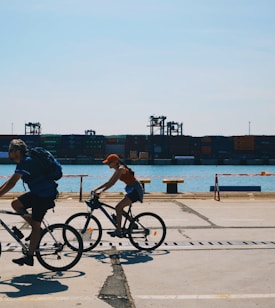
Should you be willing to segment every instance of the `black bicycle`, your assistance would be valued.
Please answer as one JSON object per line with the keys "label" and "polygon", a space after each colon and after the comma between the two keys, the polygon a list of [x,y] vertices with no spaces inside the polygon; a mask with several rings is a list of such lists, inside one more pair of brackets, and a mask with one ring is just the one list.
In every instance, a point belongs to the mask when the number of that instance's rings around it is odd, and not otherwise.
{"label": "black bicycle", "polygon": [[[164,221],[157,214],[149,212],[144,212],[134,216],[132,212],[132,205],[129,205],[127,212],[123,211],[124,220],[122,222],[122,227],[123,237],[128,238],[134,247],[140,250],[153,250],[160,246],[163,243],[166,236],[166,227]],[[116,218],[114,214],[109,214],[106,207],[114,212],[115,208],[99,200],[99,196],[92,192],[91,199],[85,201],[90,211],[77,213],[68,218],[65,223],[72,226],[77,230],[78,230],[82,237],[84,246],[83,251],[86,252],[91,250],[99,244],[102,237],[103,228],[99,220],[93,214],[94,210],[98,209],[102,211],[115,228],[117,228]]]}
{"label": "black bicycle", "polygon": [[[47,269],[53,271],[65,271],[70,269],[78,263],[83,253],[83,242],[79,232],[72,227],[72,226],[60,223],[49,225],[44,218],[42,222],[44,228],[41,232],[41,238],[35,254],[40,264]],[[14,225],[11,229],[0,217],[0,223],[3,227],[15,240],[21,247],[24,255],[26,255],[28,251],[28,243],[24,243],[23,240],[24,236],[21,231]],[[0,213],[14,215],[24,216],[30,214],[22,214],[10,211],[0,210]]]}

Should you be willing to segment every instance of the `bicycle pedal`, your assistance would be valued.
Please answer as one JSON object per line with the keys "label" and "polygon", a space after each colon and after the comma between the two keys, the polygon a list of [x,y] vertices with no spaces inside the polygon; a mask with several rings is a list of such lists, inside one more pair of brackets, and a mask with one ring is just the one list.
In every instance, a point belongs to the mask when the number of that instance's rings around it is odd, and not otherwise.
{"label": "bicycle pedal", "polygon": [[116,231],[112,231],[110,232],[106,232],[112,237],[116,237],[123,238],[124,236],[123,232],[120,233]]}
{"label": "bicycle pedal", "polygon": [[132,226],[132,229],[136,229],[134,230],[138,229],[138,226],[135,222]]}

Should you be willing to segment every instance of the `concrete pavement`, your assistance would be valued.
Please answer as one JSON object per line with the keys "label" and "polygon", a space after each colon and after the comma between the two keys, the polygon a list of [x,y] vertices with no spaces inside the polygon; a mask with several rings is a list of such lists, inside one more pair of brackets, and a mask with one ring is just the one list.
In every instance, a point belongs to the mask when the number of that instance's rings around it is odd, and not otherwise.
{"label": "concrete pavement", "polygon": [[[272,195],[262,197],[250,194],[230,197],[221,197],[221,201],[215,201],[210,194],[196,197],[185,194],[172,195],[162,194],[148,194],[143,204],[135,204],[134,213],[149,211],[157,213],[164,219],[168,229],[165,243],[153,252],[138,251],[131,246],[126,239],[112,239],[104,232],[101,245],[92,251],[84,254],[78,264],[69,272],[57,273],[47,271],[36,261],[33,267],[19,267],[12,263],[11,259],[21,256],[20,248],[13,244],[13,239],[1,227],[0,236],[3,251],[0,260],[0,304],[10,308],[17,303],[23,307],[60,307],[64,305],[68,307],[135,307],[139,308],[150,307],[220,307],[275,307],[275,200]],[[74,213],[87,210],[84,204],[73,197],[64,195],[56,203],[55,213],[49,211],[46,217],[50,223],[63,222]],[[11,225],[16,224],[26,236],[29,232],[20,217],[1,214],[1,218]],[[0,208],[10,210],[10,199],[0,199]],[[107,231],[109,226],[107,221],[100,213],[94,212]],[[119,195],[109,194],[105,199],[114,206]]]}

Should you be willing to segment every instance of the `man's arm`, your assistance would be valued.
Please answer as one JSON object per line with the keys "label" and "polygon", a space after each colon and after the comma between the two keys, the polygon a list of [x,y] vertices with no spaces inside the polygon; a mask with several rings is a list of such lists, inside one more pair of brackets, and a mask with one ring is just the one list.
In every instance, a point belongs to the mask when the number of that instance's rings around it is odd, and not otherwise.
{"label": "man's arm", "polygon": [[0,196],[2,196],[11,190],[16,184],[21,177],[23,175],[15,173],[0,187]]}

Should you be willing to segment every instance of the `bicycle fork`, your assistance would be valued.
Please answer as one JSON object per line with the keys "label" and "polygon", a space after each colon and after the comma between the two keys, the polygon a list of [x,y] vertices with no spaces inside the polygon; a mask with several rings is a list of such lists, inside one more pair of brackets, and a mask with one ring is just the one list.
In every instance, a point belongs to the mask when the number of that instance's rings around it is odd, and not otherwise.
{"label": "bicycle fork", "polygon": [[85,223],[84,227],[81,231],[81,234],[83,234],[87,231],[88,227],[89,224],[91,219],[92,214],[92,210],[90,213],[88,213],[87,219]]}

